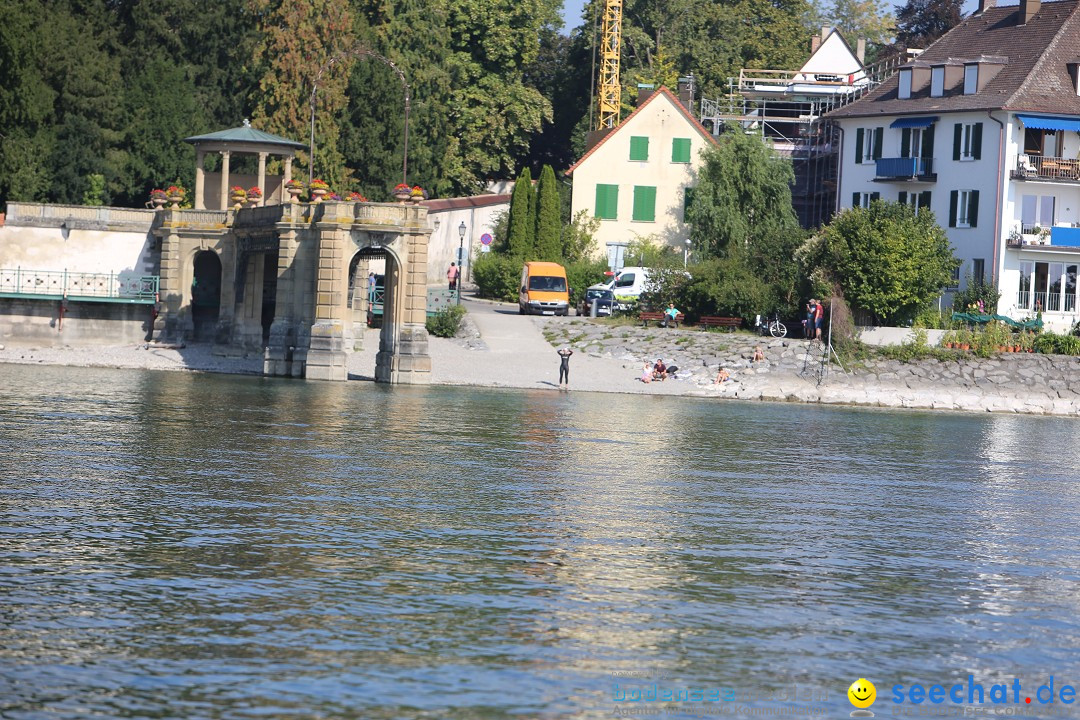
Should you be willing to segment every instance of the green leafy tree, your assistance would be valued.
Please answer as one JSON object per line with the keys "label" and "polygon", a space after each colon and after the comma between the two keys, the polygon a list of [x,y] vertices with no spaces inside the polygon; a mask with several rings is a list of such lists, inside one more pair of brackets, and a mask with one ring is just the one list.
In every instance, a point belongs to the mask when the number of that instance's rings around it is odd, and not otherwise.
{"label": "green leafy tree", "polygon": [[814,11],[821,21],[825,21],[840,29],[850,42],[854,42],[861,37],[873,46],[882,46],[890,43],[895,32],[896,20],[892,14],[887,3],[882,0],[833,0],[828,5],[815,5]]}
{"label": "green leafy tree", "polygon": [[535,237],[536,253],[539,259],[556,262],[562,260],[564,255],[561,237],[560,200],[554,171],[548,164],[542,168],[536,191],[537,201]]}
{"label": "green leafy tree", "polygon": [[[252,61],[261,71],[252,124],[264,131],[292,138],[307,136],[310,128],[309,98],[315,79],[329,60],[351,46],[351,21],[348,5],[332,0],[310,0],[300,3],[289,0],[248,0],[247,9],[258,17],[260,35]],[[339,188],[344,180],[344,162],[337,147],[339,132],[335,119],[346,105],[345,88],[347,81],[346,73],[330,68],[321,77],[316,98],[316,164],[319,174]],[[311,160],[302,152],[301,157],[306,163]],[[342,65],[351,66],[347,60]]]}
{"label": "green leafy tree", "polygon": [[916,48],[925,48],[957,25],[962,18],[963,0],[908,0],[897,12],[897,42],[905,47]]}
{"label": "green leafy tree", "polygon": [[695,248],[710,255],[721,256],[732,246],[750,247],[800,233],[797,218],[792,208],[790,184],[794,179],[790,161],[775,155],[758,137],[735,131],[729,131],[720,137],[718,147],[707,148],[687,212],[687,221],[691,226],[691,238]]}
{"label": "green leafy tree", "polygon": [[870,312],[884,322],[895,323],[910,319],[923,306],[939,295],[950,281],[957,262],[944,230],[939,226],[931,212],[923,210],[917,214],[908,204],[874,201],[869,208],[854,208],[842,212],[799,250],[799,259],[819,283],[829,287],[836,282],[851,306]]}
{"label": "green leafy tree", "polygon": [[564,229],[562,255],[565,260],[570,263],[590,260],[595,247],[595,235],[600,226],[600,220],[590,214],[588,210],[580,210]]}
{"label": "green leafy tree", "polygon": [[535,197],[529,169],[525,168],[517,179],[511,197],[508,242],[510,254],[519,258],[534,259],[535,251],[535,217],[534,213]]}

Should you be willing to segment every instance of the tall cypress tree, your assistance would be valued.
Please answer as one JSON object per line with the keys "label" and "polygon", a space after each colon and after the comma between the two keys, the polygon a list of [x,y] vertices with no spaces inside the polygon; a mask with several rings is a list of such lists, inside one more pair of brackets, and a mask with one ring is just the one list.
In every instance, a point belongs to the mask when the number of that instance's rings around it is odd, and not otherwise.
{"label": "tall cypress tree", "polygon": [[540,259],[555,262],[560,261],[563,255],[561,243],[560,200],[554,171],[550,165],[543,165],[537,188],[536,241],[536,253]]}
{"label": "tall cypress tree", "polygon": [[531,173],[526,167],[517,180],[511,197],[510,216],[510,224],[508,242],[511,255],[526,259],[533,259],[535,254],[534,239],[534,212],[535,196],[532,188]]}

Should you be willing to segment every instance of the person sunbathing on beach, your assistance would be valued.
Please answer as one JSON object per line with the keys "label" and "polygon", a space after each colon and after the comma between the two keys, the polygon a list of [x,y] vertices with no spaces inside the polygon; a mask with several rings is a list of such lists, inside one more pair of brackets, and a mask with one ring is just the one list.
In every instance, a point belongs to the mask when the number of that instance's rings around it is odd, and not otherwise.
{"label": "person sunbathing on beach", "polygon": [[651,383],[653,378],[653,373],[652,368],[647,360],[643,365],[642,374],[640,380],[644,383]]}
{"label": "person sunbathing on beach", "polygon": [[724,368],[720,368],[716,377],[714,384],[719,384],[727,381],[730,379],[730,375],[728,371]]}
{"label": "person sunbathing on beach", "polygon": [[754,348],[753,362],[760,362],[765,360],[764,354],[762,348],[758,346]]}
{"label": "person sunbathing on beach", "polygon": [[654,380],[664,381],[668,375],[668,370],[662,359],[658,359],[652,369],[652,375]]}

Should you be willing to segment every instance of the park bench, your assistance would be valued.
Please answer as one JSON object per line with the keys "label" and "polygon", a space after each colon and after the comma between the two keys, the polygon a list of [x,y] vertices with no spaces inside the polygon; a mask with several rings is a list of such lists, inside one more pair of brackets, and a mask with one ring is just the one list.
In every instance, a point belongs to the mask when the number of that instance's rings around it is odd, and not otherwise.
{"label": "park bench", "polygon": [[711,327],[716,327],[723,328],[728,332],[732,332],[742,326],[742,319],[735,317],[704,316],[699,319],[699,328],[706,330]]}
{"label": "park bench", "polygon": [[[642,321],[643,326],[648,327],[648,322],[652,320],[657,321],[658,325],[661,324],[666,314],[662,312],[641,312],[638,319]],[[676,328],[684,321],[684,316],[682,313],[678,313],[675,317],[674,324]]]}

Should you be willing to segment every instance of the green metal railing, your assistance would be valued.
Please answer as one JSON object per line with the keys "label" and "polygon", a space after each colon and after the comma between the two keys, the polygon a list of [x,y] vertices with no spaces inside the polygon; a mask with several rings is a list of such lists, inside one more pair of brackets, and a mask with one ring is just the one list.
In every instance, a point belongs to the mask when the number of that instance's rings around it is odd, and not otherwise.
{"label": "green metal railing", "polygon": [[84,272],[32,270],[19,267],[14,269],[0,269],[0,297],[10,297],[36,299],[61,299],[66,297],[70,300],[150,304],[156,301],[159,288],[159,275],[140,275],[132,273],[88,273]]}

